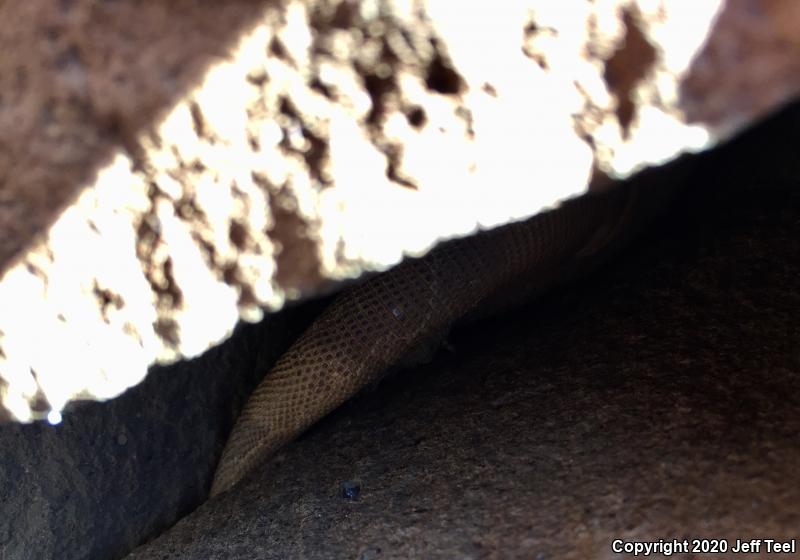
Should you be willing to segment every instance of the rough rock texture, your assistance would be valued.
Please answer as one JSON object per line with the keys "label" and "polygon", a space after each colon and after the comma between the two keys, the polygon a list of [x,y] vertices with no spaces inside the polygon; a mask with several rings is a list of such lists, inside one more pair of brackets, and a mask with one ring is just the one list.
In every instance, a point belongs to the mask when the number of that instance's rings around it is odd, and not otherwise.
{"label": "rough rock texture", "polygon": [[[455,18],[448,2],[301,0],[228,2],[119,0],[114,2],[37,0],[0,6],[0,42],[8,54],[0,64],[0,179],[0,270],[0,413],[24,421],[48,415],[55,422],[66,401],[110,398],[143,379],[148,364],[195,356],[227,336],[239,319],[254,320],[287,300],[326,290],[342,279],[396,263],[404,254],[422,254],[438,240],[528,216],[565,198],[688,149],[697,150],[777,104],[795,91],[795,73],[779,72],[780,95],[737,110],[732,125],[716,116],[708,127],[701,110],[688,125],[681,104],[709,94],[717,81],[707,79],[681,99],[681,86],[721,3],[717,0],[687,3],[622,0],[582,4],[560,12],[558,3],[535,0],[460,7]],[[771,11],[763,32],[785,20]]]}
{"label": "rough rock texture", "polygon": [[800,4],[791,0],[729,0],[716,21],[708,40],[692,64],[691,70],[682,84],[680,105],[689,121],[704,123],[720,134],[744,126],[756,116],[770,112],[797,94],[796,80],[800,69],[800,40],[796,32],[800,14]]}
{"label": "rough rock texture", "polygon": [[298,309],[274,314],[257,325],[242,325],[227,342],[196,359],[153,369],[147,380],[119,398],[105,403],[76,403],[69,406],[63,422],[55,427],[43,422],[0,425],[0,560],[86,559],[105,560],[122,557],[136,545],[163,531],[206,499],[208,488],[219,454],[241,406],[261,376],[293,337],[299,334],[320,306],[315,302]]}
{"label": "rough rock texture", "polygon": [[129,556],[130,560],[193,558],[618,558],[610,549],[612,539],[645,540],[700,537],[734,539],[797,537],[800,457],[798,396],[800,390],[799,319],[800,229],[800,168],[792,152],[798,141],[798,112],[772,123],[772,137],[758,134],[703,161],[681,205],[651,234],[602,275],[533,306],[463,331],[451,340],[455,353],[390,381],[334,414],[235,491],[205,504],[163,536]]}

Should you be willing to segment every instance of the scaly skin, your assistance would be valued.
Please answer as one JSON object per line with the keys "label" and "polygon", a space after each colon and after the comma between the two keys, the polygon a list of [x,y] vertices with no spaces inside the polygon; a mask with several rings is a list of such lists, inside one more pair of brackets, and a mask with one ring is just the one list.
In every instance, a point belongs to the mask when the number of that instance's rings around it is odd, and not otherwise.
{"label": "scaly skin", "polygon": [[228,490],[280,448],[382,374],[420,344],[442,335],[450,326],[460,320],[539,293],[547,287],[596,266],[644,223],[658,205],[649,194],[645,203],[633,184],[602,194],[577,198],[524,222],[509,225],[472,237],[443,244],[421,259],[407,259],[398,266],[340,294],[278,362],[252,394],[236,424],[224,450],[211,488],[212,497]]}

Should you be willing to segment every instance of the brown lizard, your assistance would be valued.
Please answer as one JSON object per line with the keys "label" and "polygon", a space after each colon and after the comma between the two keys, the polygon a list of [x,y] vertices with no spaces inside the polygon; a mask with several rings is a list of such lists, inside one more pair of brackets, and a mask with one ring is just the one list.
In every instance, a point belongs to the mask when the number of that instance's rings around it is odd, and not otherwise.
{"label": "brown lizard", "polygon": [[507,305],[534,296],[550,286],[594,268],[633,235],[664,203],[664,196],[674,191],[672,185],[643,187],[628,182],[599,194],[593,193],[567,201],[558,208],[520,222],[440,245],[423,258],[407,259],[394,268],[342,292],[274,366],[246,403],[222,454],[211,489],[212,497],[228,490],[280,448],[381,375],[420,345],[442,335],[455,323],[466,318],[484,315]]}

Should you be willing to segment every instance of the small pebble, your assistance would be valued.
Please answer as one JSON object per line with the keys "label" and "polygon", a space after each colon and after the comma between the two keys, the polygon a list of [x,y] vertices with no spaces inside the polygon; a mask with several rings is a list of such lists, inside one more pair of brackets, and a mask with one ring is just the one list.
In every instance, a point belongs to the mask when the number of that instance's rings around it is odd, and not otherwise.
{"label": "small pebble", "polygon": [[359,483],[354,481],[344,481],[341,486],[342,492],[342,496],[345,500],[352,501],[358,501],[360,497],[360,493],[361,487]]}

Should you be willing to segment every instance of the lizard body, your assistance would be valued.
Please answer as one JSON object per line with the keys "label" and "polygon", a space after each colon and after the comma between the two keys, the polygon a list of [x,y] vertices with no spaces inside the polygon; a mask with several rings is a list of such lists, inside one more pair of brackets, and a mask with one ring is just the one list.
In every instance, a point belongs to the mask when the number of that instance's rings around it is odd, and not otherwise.
{"label": "lizard body", "polygon": [[250,397],[234,427],[216,471],[211,496],[225,492],[277,450],[385,372],[418,345],[442,335],[456,321],[485,314],[538,293],[557,282],[594,267],[642,225],[661,204],[658,195],[639,196],[639,188],[630,182],[600,194],[590,194],[568,201],[555,210],[542,213],[526,221],[512,224],[441,245],[422,258],[405,260],[396,267],[342,292],[282,357]]}

